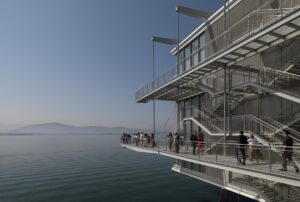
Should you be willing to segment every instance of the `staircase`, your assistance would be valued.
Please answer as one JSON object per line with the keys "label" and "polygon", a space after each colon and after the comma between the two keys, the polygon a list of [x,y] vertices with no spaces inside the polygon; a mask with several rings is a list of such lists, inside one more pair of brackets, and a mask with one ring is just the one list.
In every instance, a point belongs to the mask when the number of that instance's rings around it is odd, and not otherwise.
{"label": "staircase", "polygon": [[293,61],[291,63],[288,67],[287,70],[287,72],[298,75],[300,75],[300,56]]}
{"label": "staircase", "polygon": [[284,201],[284,197],[280,195],[279,194],[275,189],[265,184],[261,184],[261,185],[257,187],[258,191],[260,192],[270,200],[270,202],[280,202]]}
{"label": "staircase", "polygon": [[[243,94],[233,93],[231,93],[227,98],[228,105],[230,110],[234,110],[239,104],[243,102],[244,98]],[[224,117],[224,99],[223,99],[218,103],[216,104],[214,108],[211,109],[212,114],[214,114],[218,117]]]}

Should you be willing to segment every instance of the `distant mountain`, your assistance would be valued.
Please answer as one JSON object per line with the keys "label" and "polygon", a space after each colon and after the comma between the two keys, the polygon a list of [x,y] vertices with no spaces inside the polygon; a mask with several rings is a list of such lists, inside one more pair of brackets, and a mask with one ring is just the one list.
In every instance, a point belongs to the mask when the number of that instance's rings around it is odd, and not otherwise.
{"label": "distant mountain", "polygon": [[11,131],[8,133],[15,134],[120,134],[123,132],[131,133],[139,131],[146,131],[148,130],[136,129],[132,129],[124,127],[115,127],[93,126],[75,126],[67,125],[59,123],[44,123],[42,124],[38,124],[30,125],[18,128]]}

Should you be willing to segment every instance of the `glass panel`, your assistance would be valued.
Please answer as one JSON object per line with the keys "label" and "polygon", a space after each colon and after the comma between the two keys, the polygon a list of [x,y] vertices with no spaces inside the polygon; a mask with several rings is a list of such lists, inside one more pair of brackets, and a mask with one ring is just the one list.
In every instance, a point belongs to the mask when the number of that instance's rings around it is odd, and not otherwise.
{"label": "glass panel", "polygon": [[179,54],[179,70],[178,71],[180,75],[184,70],[183,67],[184,69],[184,64],[183,66],[184,62],[184,55],[183,51],[180,51]]}
{"label": "glass panel", "polygon": [[191,67],[191,58],[190,60],[191,53],[191,49],[189,44],[184,50],[185,50],[185,71],[189,70]]}
{"label": "glass panel", "polygon": [[197,65],[198,65],[199,61],[199,57],[198,50],[199,42],[198,38],[192,42],[192,61],[193,67]]}
{"label": "glass panel", "polygon": [[200,56],[200,61],[204,61],[205,59],[205,49],[203,48],[205,44],[205,34],[204,33],[200,35],[200,49],[201,47]]}
{"label": "glass panel", "polygon": [[185,117],[191,117],[191,99],[187,99],[186,101],[185,99]]}

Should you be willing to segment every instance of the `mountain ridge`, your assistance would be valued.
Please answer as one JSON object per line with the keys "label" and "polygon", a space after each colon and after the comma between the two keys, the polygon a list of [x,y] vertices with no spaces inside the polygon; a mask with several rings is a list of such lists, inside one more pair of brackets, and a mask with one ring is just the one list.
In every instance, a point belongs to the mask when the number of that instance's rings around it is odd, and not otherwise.
{"label": "mountain ridge", "polygon": [[124,132],[129,133],[137,132],[139,131],[143,131],[148,132],[149,130],[148,129],[144,129],[130,128],[118,126],[114,127],[96,126],[76,126],[55,122],[51,122],[47,123],[33,124],[17,128],[8,132],[8,133],[13,134],[29,134],[27,133],[34,134],[86,134],[105,134],[105,133],[109,134],[114,133],[119,134]]}

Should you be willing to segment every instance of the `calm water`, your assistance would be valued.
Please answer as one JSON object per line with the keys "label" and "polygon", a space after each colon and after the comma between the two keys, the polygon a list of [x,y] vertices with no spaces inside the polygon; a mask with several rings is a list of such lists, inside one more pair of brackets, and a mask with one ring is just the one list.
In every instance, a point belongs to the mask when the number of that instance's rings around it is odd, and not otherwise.
{"label": "calm water", "polygon": [[[107,135],[98,136],[94,135],[72,135],[52,136],[46,135],[42,136],[32,135],[24,136],[0,136],[0,202],[45,202],[49,201],[62,202],[68,201],[77,202],[93,201],[110,202],[148,202],[160,201],[165,202],[169,201],[176,202],[204,202],[209,201],[213,202],[218,201],[220,189],[210,185],[174,172],[170,170],[171,166],[175,163],[175,160],[161,156],[150,154],[138,153],[119,147],[119,136]],[[244,198],[233,195],[231,201],[246,201]]]}

